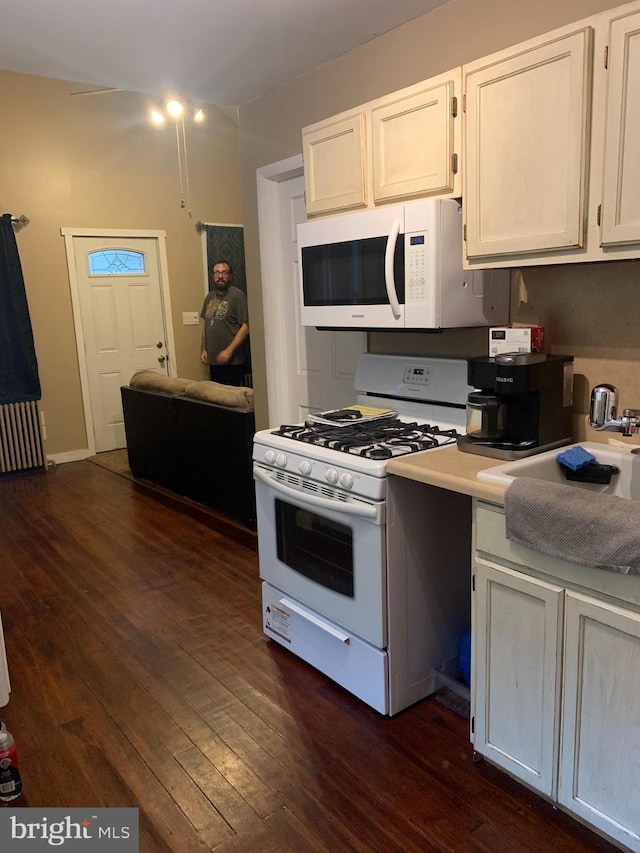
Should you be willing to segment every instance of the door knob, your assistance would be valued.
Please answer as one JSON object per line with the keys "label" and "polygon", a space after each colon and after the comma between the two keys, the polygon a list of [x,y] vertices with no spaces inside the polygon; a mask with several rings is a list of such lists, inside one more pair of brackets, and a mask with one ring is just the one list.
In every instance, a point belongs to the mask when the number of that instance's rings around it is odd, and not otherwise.
{"label": "door knob", "polygon": [[166,357],[163,355],[162,355],[157,358],[158,362],[162,364],[166,361]]}

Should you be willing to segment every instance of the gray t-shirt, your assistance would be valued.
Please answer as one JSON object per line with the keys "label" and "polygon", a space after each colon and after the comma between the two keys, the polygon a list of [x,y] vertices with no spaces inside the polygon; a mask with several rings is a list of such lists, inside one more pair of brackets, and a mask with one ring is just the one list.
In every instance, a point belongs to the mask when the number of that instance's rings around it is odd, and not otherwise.
{"label": "gray t-shirt", "polygon": [[[246,294],[231,284],[222,297],[215,289],[210,292],[205,299],[200,316],[205,322],[205,346],[208,364],[216,364],[216,355],[230,344],[240,328],[244,323],[248,323],[248,315]],[[246,360],[246,346],[244,342],[233,354],[230,364],[244,364]]]}

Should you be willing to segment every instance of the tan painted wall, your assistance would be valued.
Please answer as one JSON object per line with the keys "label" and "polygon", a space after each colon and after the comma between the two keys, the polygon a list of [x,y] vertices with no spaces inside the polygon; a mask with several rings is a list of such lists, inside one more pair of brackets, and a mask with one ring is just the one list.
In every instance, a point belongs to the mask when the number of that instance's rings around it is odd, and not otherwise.
{"label": "tan painted wall", "polygon": [[0,109],[3,131],[0,135],[0,212],[28,216],[31,223],[17,234],[38,359],[47,429],[46,454],[56,454],[87,448],[67,267],[61,227],[90,227],[165,230],[178,375],[206,378],[199,361],[200,327],[182,325],[182,311],[200,311],[204,292],[201,239],[194,226],[196,221],[242,223],[238,134],[235,120],[220,109],[208,105],[206,123],[187,130],[191,218],[180,208],[175,129],[150,126],[146,112],[151,99],[143,95],[123,92],[70,98],[70,93],[88,88],[81,84],[0,71]]}
{"label": "tan painted wall", "polygon": [[[240,115],[243,198],[257,423],[266,426],[267,413],[255,173],[257,168],[301,153],[301,127],[542,33],[617,5],[609,0],[454,0],[409,24],[384,35],[241,108]],[[623,406],[640,406],[640,336],[640,291],[637,286],[640,275],[640,261],[531,268],[522,271],[529,302],[521,308],[516,297],[514,321],[539,320],[546,323],[552,350],[576,354],[580,410],[586,410],[586,385],[605,380],[619,383]],[[423,335],[379,334],[369,336],[371,350],[466,356],[484,352],[486,333],[473,331]]]}

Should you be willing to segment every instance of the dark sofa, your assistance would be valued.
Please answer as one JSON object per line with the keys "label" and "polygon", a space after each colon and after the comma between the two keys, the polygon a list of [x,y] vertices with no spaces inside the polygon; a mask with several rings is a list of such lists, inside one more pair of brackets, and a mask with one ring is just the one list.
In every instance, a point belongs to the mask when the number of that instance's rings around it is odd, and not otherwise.
{"label": "dark sofa", "polygon": [[[129,385],[121,388],[129,464],[133,475],[160,485],[176,493],[237,518],[249,526],[255,527],[255,495],[252,471],[252,447],[255,424],[253,408],[246,408],[252,398],[246,388],[245,407],[230,406],[208,401],[210,397],[216,398],[216,383],[173,380],[184,383],[184,391],[176,386],[171,391],[163,390],[157,373],[148,388],[141,382],[135,382],[136,374]],[[229,400],[243,393],[240,389],[228,389]],[[197,396],[188,395],[188,388]]]}

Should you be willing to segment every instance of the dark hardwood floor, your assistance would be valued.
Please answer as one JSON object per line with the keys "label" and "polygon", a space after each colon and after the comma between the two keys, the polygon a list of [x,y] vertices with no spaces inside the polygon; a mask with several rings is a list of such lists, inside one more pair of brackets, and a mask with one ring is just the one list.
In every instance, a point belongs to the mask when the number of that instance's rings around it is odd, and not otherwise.
{"label": "dark hardwood floor", "polygon": [[138,806],[142,851],[153,853],[300,851],[561,851],[611,851],[615,848],[485,762],[474,766],[466,721],[431,698],[391,719],[382,717],[263,636],[255,534],[193,510],[88,462],[76,462],[42,473],[0,478],[1,606],[12,685],[11,701],[0,713],[17,742],[25,793],[9,807]]}

